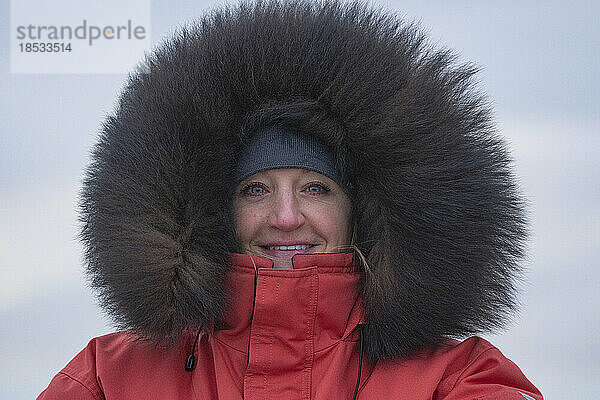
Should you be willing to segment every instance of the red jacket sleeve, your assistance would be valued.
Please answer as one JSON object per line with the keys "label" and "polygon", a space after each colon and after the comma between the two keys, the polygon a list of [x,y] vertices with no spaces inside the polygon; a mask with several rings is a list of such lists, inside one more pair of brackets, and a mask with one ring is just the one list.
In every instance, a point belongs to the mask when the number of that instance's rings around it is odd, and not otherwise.
{"label": "red jacket sleeve", "polygon": [[61,372],[60,371],[52,380],[49,385],[37,398],[37,400],[104,400],[104,396],[98,397],[98,394],[91,390],[81,382]]}
{"label": "red jacket sleeve", "polygon": [[507,358],[496,348],[492,346],[480,352],[470,360],[466,367],[445,379],[438,388],[436,399],[443,400],[542,400],[543,398],[540,392],[525,376],[516,364]]}
{"label": "red jacket sleeve", "polygon": [[37,400],[104,400],[104,396],[96,377],[96,348],[95,343],[96,339],[93,339],[88,345],[67,364],[67,366],[54,377],[47,388],[37,397]]}

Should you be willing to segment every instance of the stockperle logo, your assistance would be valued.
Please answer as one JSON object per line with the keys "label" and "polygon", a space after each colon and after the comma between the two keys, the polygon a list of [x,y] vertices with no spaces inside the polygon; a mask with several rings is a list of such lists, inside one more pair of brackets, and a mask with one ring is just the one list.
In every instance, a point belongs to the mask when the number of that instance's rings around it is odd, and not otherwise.
{"label": "stockperle logo", "polygon": [[32,0],[11,0],[11,27],[10,32],[11,54],[11,73],[129,73],[151,48],[150,31],[150,0],[129,0],[125,2],[114,0],[105,0],[98,2],[75,0],[54,0],[50,2],[39,2]]}
{"label": "stockperle logo", "polygon": [[17,40],[49,42],[47,41],[82,40],[87,41],[88,45],[93,45],[94,41],[101,39],[110,40],[142,40],[146,38],[146,27],[139,25],[133,26],[132,20],[127,20],[126,24],[111,26],[113,25],[100,26],[88,24],[88,20],[84,19],[81,25],[74,27],[68,25],[58,26],[33,25],[21,26],[16,26],[17,36]]}

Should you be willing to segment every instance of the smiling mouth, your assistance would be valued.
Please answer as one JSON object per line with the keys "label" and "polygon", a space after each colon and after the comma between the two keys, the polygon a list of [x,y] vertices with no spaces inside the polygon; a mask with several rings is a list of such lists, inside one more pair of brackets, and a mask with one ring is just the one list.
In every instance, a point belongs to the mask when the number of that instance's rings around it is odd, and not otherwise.
{"label": "smiling mouth", "polygon": [[313,245],[301,244],[303,245],[290,245],[270,246],[261,246],[265,249],[270,250],[284,251],[305,250],[315,246]]}
{"label": "smiling mouth", "polygon": [[286,259],[290,259],[297,254],[305,254],[312,253],[317,245],[315,244],[293,244],[289,245],[278,245],[260,246],[263,254],[269,258],[277,259],[282,258]]}

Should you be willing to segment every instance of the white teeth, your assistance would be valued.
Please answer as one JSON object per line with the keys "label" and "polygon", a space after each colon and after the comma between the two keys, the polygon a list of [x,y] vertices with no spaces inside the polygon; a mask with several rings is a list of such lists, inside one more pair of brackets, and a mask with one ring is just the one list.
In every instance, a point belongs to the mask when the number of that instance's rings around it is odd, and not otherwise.
{"label": "white teeth", "polygon": [[288,246],[271,246],[267,248],[270,250],[303,250],[308,248],[312,246],[310,245],[292,245]]}

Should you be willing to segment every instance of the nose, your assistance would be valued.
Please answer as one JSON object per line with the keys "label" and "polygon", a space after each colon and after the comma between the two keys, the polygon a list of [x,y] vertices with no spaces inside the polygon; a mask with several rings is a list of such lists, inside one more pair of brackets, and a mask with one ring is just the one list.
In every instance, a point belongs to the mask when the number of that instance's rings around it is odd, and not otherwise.
{"label": "nose", "polygon": [[268,221],[270,226],[285,231],[292,231],[298,228],[304,224],[305,218],[300,208],[299,202],[293,191],[285,189],[278,192],[272,199],[272,205]]}

